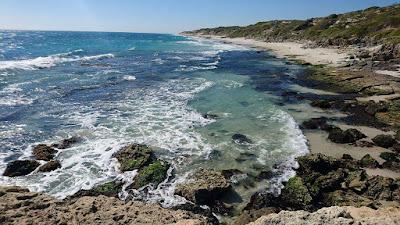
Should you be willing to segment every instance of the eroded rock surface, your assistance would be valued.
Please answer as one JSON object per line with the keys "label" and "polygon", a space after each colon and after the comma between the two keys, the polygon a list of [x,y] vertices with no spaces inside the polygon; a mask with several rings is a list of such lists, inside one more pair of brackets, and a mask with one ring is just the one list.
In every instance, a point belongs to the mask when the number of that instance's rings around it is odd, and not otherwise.
{"label": "eroded rock surface", "polygon": [[400,224],[400,208],[388,208],[376,210],[364,207],[360,208],[348,207],[339,207],[335,206],[335,207],[324,208],[312,213],[305,211],[283,211],[267,215],[260,218],[254,222],[247,224],[250,225],[308,225],[312,224],[347,225],[361,224],[370,225],[393,225]]}
{"label": "eroded rock surface", "polygon": [[58,224],[84,224],[88,225],[101,224],[105,224],[160,225],[168,224],[197,225],[206,225],[210,224],[209,220],[205,216],[199,215],[183,210],[177,210],[165,209],[156,204],[149,204],[140,202],[132,201],[125,203],[116,198],[103,196],[93,197],[85,196],[62,202],[44,194],[30,192],[26,189],[18,187],[0,187],[0,224],[33,224],[37,225]]}

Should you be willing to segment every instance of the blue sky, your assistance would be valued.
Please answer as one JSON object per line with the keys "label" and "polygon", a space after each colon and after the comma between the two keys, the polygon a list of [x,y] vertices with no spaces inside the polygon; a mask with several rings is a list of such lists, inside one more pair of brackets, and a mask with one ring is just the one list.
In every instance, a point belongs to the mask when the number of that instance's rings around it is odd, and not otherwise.
{"label": "blue sky", "polygon": [[279,19],[301,19],[357,10],[372,6],[384,6],[400,2],[398,0],[279,0],[0,0],[0,29],[64,30],[109,31],[147,32],[164,33],[175,33],[185,30],[190,30],[198,28],[232,25],[244,25],[266,20]]}

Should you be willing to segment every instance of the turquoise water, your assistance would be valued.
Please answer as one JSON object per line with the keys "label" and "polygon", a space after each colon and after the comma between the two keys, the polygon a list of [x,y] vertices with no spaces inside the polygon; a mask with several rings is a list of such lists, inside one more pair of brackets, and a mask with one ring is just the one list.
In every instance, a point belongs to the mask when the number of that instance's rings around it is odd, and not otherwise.
{"label": "turquoise water", "polygon": [[[120,33],[69,32],[44,32],[0,31],[0,171],[4,170],[7,162],[17,159],[31,158],[31,147],[39,143],[53,143],[70,136],[80,136],[85,140],[69,149],[59,151],[57,157],[64,167],[48,174],[34,173],[28,176],[16,178],[0,177],[0,184],[13,184],[26,186],[35,191],[44,191],[60,198],[70,195],[82,188],[86,189],[103,182],[117,178],[129,181],[135,176],[135,171],[119,174],[117,162],[111,155],[127,143],[143,143],[155,148],[158,156],[172,163],[171,176],[157,188],[142,190],[125,190],[120,196],[159,202],[166,206],[182,203],[183,199],[173,195],[174,185],[184,181],[187,174],[199,167],[222,169],[239,169],[250,175],[256,175],[262,170],[275,170],[274,178],[257,183],[250,189],[238,183],[235,187],[245,200],[251,192],[263,187],[277,192],[281,182],[293,174],[291,167],[295,165],[294,157],[307,153],[306,140],[291,116],[276,104],[279,95],[291,85],[293,79],[301,70],[299,66],[289,65],[265,52],[261,52],[245,47],[171,35]],[[252,140],[251,144],[241,145],[232,141],[232,135],[242,133]],[[217,118],[204,117],[210,113]],[[236,181],[246,177],[235,177]]]}

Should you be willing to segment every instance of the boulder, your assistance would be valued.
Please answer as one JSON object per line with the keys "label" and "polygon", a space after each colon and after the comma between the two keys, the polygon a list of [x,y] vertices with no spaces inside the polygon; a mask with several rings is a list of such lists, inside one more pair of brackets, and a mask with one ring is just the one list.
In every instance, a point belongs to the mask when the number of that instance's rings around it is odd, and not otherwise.
{"label": "boulder", "polygon": [[254,142],[246,136],[242,134],[237,133],[233,135],[232,138],[233,141],[238,144],[250,144]]}
{"label": "boulder", "polygon": [[48,161],[52,160],[57,152],[54,148],[44,144],[40,144],[36,146],[35,146],[32,151],[33,156],[38,160],[41,160]]}
{"label": "boulder", "polygon": [[287,207],[285,208],[298,209],[303,209],[310,205],[313,200],[307,188],[300,177],[296,176],[292,178],[286,183],[281,195],[280,202],[281,205]]}
{"label": "boulder", "polygon": [[378,135],[371,140],[376,144],[376,145],[384,148],[388,148],[392,147],[395,143],[396,142],[394,138],[390,135],[386,135],[382,134],[383,135]]}
{"label": "boulder", "polygon": [[344,131],[339,128],[334,128],[336,129],[332,129],[329,133],[328,139],[335,143],[353,143],[357,141],[366,137],[367,136],[356,129],[348,129]]}
{"label": "boulder", "polygon": [[43,165],[39,167],[38,171],[41,172],[50,172],[55,170],[59,168],[61,168],[61,163],[57,160],[52,160]]}
{"label": "boulder", "polygon": [[230,190],[231,186],[229,180],[224,177],[221,173],[213,170],[205,169],[199,169],[194,173],[190,176],[188,182],[180,184],[176,187],[175,193],[180,196],[184,197],[188,200],[200,205],[214,205],[218,199],[222,197],[224,193]]}
{"label": "boulder", "polygon": [[157,160],[145,167],[140,170],[138,175],[134,178],[134,182],[133,183],[129,188],[139,189],[140,188],[150,184],[155,186],[156,187],[163,181],[167,178],[168,172],[170,165],[168,162],[161,160]]}
{"label": "boulder", "polygon": [[154,154],[152,149],[145,145],[136,144],[132,144],[123,148],[112,156],[116,158],[120,164],[120,169],[122,172],[127,171],[131,171],[137,169],[141,169],[146,166],[150,164],[155,158]]}
{"label": "boulder", "polygon": [[379,167],[379,162],[375,159],[369,154],[365,155],[360,161],[360,165],[363,167],[368,168],[375,168]]}
{"label": "boulder", "polygon": [[36,168],[40,166],[40,163],[36,161],[32,160],[17,160],[7,164],[7,166],[3,174],[3,176],[14,177],[20,176],[24,176],[29,174],[35,170]]}

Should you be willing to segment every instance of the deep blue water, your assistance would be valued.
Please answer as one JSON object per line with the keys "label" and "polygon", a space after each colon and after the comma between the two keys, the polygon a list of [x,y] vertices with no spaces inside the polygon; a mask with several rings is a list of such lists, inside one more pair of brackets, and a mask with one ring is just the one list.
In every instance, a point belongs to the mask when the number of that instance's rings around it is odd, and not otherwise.
{"label": "deep blue water", "polygon": [[[134,197],[163,202],[166,206],[182,201],[172,194],[175,184],[183,181],[187,173],[199,167],[210,167],[220,169],[238,168],[249,173],[256,172],[252,168],[263,166],[270,169],[275,165],[282,165],[280,176],[266,185],[277,185],[281,179],[285,179],[290,175],[294,157],[307,151],[306,140],[291,116],[274,103],[277,95],[289,87],[293,78],[302,69],[294,65],[289,65],[265,52],[260,52],[249,48],[180,36],[156,34],[74,32],[0,31],[0,172],[4,170],[8,161],[31,157],[31,147],[39,143],[53,143],[67,137],[76,136],[82,137],[84,141],[67,150],[60,150],[57,157],[64,167],[51,173],[34,173],[26,177],[14,178],[0,177],[0,184],[14,184],[23,185],[37,191],[45,191],[58,197],[64,197],[77,191],[114,178],[131,179],[135,173],[119,174],[117,164],[111,155],[127,143],[143,143],[155,148],[159,157],[173,163],[173,175],[161,185],[145,192],[133,192]],[[232,142],[231,137],[234,133],[243,133],[253,140],[254,144],[247,146],[240,146]],[[207,113],[218,115],[216,120],[202,117]],[[253,157],[243,160],[236,160],[247,153]]]}

